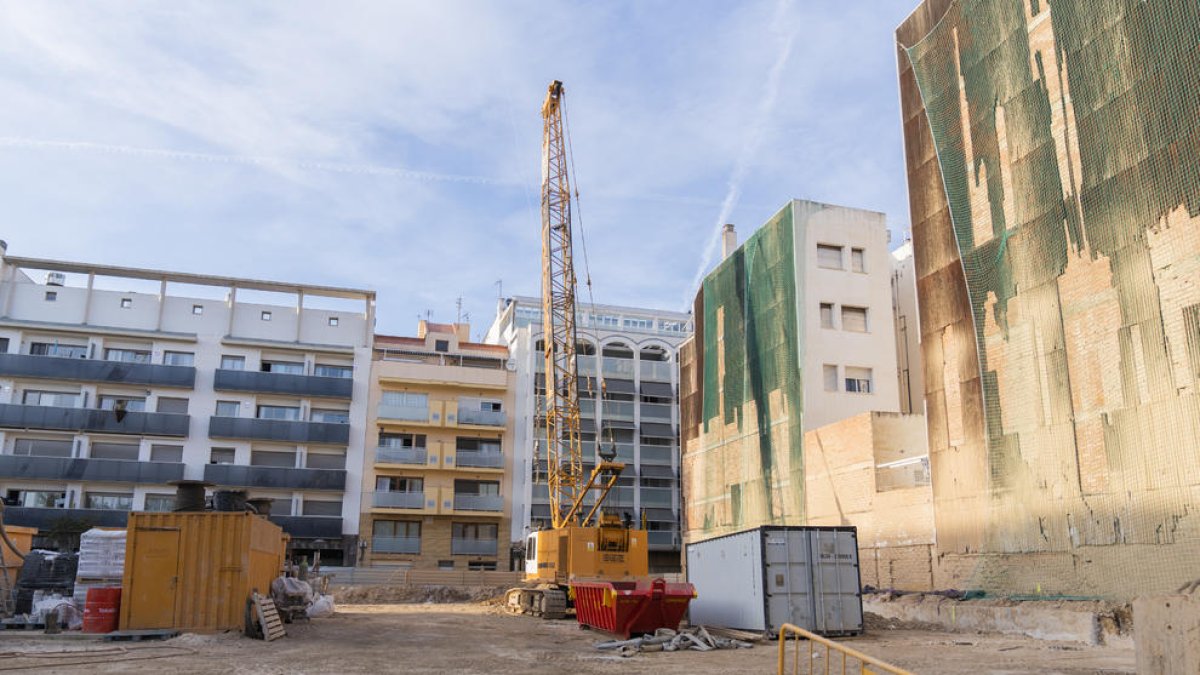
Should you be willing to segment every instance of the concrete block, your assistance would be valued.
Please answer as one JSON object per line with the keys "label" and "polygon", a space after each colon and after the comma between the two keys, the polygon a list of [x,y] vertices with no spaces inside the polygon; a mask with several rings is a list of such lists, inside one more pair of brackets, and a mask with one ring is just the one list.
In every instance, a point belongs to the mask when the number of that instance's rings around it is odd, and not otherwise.
{"label": "concrete block", "polygon": [[888,619],[936,626],[949,632],[1010,634],[1045,640],[1077,642],[1093,645],[1101,644],[1098,607],[1090,603],[1048,602],[1008,602],[992,600],[960,601],[942,597],[913,594],[889,600],[886,596],[863,595],[864,611]]}

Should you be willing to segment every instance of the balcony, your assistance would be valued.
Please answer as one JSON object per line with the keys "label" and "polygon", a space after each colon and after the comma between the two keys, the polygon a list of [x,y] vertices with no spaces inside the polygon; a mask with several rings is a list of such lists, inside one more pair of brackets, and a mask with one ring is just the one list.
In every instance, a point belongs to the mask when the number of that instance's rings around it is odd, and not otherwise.
{"label": "balcony", "polygon": [[478,468],[503,469],[504,465],[504,455],[500,453],[466,452],[461,451],[456,452],[455,462],[459,468]]}
{"label": "balcony", "polygon": [[294,538],[313,539],[319,538],[323,539],[340,540],[342,536],[342,518],[335,516],[282,516],[270,515],[269,520],[277,525]]}
{"label": "balcony", "polygon": [[371,550],[376,554],[419,554],[421,539],[418,537],[381,537],[377,536],[372,538],[371,543]]}
{"label": "balcony", "polygon": [[466,555],[495,556],[497,553],[497,540],[493,539],[468,539],[452,538],[451,543],[451,555]]}
{"label": "balcony", "polygon": [[641,487],[641,503],[643,507],[650,507],[671,508],[673,497],[675,490],[672,488],[663,488]]}
{"label": "balcony", "polygon": [[217,369],[214,375],[214,391],[227,391],[269,393],[300,396],[349,399],[352,395],[353,379],[320,376],[237,370]]}
{"label": "balcony", "polygon": [[610,357],[602,357],[601,361],[602,365],[602,372],[605,378],[615,378],[633,380],[634,378],[635,361],[631,359],[625,359]]}
{"label": "balcony", "polygon": [[415,447],[401,447],[379,446],[375,452],[375,464],[395,464],[424,466],[428,459],[427,449]]}
{"label": "balcony", "polygon": [[135,363],[49,356],[14,354],[0,354],[0,375],[13,377],[110,383],[169,387],[194,388],[195,367]]}
{"label": "balcony", "polygon": [[672,420],[672,410],[673,406],[670,404],[659,404],[643,403],[641,406],[641,419],[648,420],[660,421],[668,423]]}
{"label": "balcony", "polygon": [[372,507],[379,508],[422,509],[425,505],[425,492],[376,491],[372,493]]}
{"label": "balcony", "polygon": [[629,443],[612,443],[605,441],[601,441],[601,450],[606,453],[612,449],[616,449],[616,455],[613,461],[625,463],[630,465],[634,463],[634,455],[635,453],[633,444]]}
{"label": "balcony", "polygon": [[502,511],[503,507],[503,496],[497,495],[469,494],[459,493],[454,495],[454,509],[458,511],[475,511],[498,512]]}
{"label": "balcony", "polygon": [[635,403],[627,401],[604,400],[602,403],[601,417],[606,420],[617,419],[632,421],[634,418]]}
{"label": "balcony", "polygon": [[506,413],[502,411],[493,411],[466,409],[459,407],[457,420],[459,424],[465,424],[498,427],[504,427],[506,423]]}
{"label": "balcony", "polygon": [[577,369],[579,375],[596,376],[596,369],[597,357],[593,355],[581,355],[576,357]]}
{"label": "balcony", "polygon": [[6,428],[73,431],[87,431],[103,433],[138,435],[183,437],[188,435],[189,416],[185,414],[137,412],[127,412],[119,423],[114,411],[84,408],[72,408],[10,404],[0,404],[0,427]]}
{"label": "balcony", "polygon": [[184,478],[184,467],[182,463],[148,462],[79,458],[0,455],[0,475],[11,478],[82,481],[94,481],[163,484]]}
{"label": "balcony", "polygon": [[282,441],[293,443],[308,443],[342,445],[348,445],[351,426],[347,424],[290,420],[279,420],[212,416],[210,420],[208,436],[212,438],[221,438]]}
{"label": "balcony", "polygon": [[380,403],[377,409],[377,417],[382,420],[408,421],[425,423],[429,421],[430,414],[428,406],[403,406],[391,405]]}
{"label": "balcony", "polygon": [[640,379],[644,381],[649,380],[667,382],[671,382],[671,375],[675,365],[674,363],[666,361],[657,361],[641,360],[639,364]]}
{"label": "balcony", "polygon": [[677,533],[673,531],[647,531],[647,538],[648,547],[652,550],[677,549],[679,546]]}
{"label": "balcony", "polygon": [[346,474],[345,470],[236,465],[228,464],[209,464],[204,466],[204,480],[220,486],[254,487],[259,488],[283,488],[344,491],[346,482]]}
{"label": "balcony", "polygon": [[670,466],[673,462],[673,458],[677,453],[675,446],[661,446],[641,445],[641,464],[648,464],[663,465]]}
{"label": "balcony", "polygon": [[57,529],[59,521],[70,521],[70,527],[75,528],[81,520],[93,526],[104,527],[123,527],[127,525],[128,511],[117,510],[49,508],[8,506],[4,510],[5,525],[37,528],[43,532]]}

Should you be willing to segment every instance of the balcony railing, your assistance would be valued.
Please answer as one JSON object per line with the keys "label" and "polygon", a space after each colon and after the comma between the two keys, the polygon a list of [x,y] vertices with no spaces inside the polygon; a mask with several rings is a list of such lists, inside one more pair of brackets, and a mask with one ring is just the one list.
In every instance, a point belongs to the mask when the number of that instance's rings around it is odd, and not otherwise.
{"label": "balcony railing", "polygon": [[650,548],[657,549],[667,549],[678,548],[678,537],[676,532],[670,531],[649,531],[647,534],[647,542]]}
{"label": "balcony railing", "polygon": [[504,455],[499,453],[464,452],[457,451],[455,460],[458,467],[487,468],[503,468],[504,464]]}
{"label": "balcony railing", "polygon": [[379,491],[374,491],[373,496],[372,503],[375,508],[383,508],[420,509],[425,506],[425,496],[423,492]]}
{"label": "balcony railing", "polygon": [[641,454],[641,463],[646,464],[669,465],[673,464],[673,458],[677,453],[675,446],[658,446],[642,445],[640,450]]}
{"label": "balcony railing", "polygon": [[377,410],[377,415],[378,419],[405,421],[428,422],[430,413],[428,406],[402,406],[379,403]]}
{"label": "balcony railing", "polygon": [[631,359],[625,359],[610,357],[602,357],[602,371],[604,376],[630,380],[634,379],[634,375],[635,361]]}
{"label": "balcony railing", "polygon": [[420,537],[386,537],[376,536],[372,538],[372,551],[377,554],[419,554],[421,541]]}
{"label": "balcony railing", "polygon": [[214,391],[232,391],[270,393],[290,395],[349,399],[352,395],[353,387],[353,379],[320,376],[252,371],[217,369],[214,375]]}
{"label": "balcony railing", "polygon": [[494,426],[503,427],[506,423],[506,414],[502,411],[492,411],[468,409],[458,408],[458,422],[461,424],[469,424],[487,426]]}
{"label": "balcony railing", "polygon": [[470,539],[452,538],[451,543],[451,553],[454,555],[470,555],[495,556],[497,552],[497,540],[493,539]]}
{"label": "balcony railing", "polygon": [[212,416],[210,420],[208,435],[212,438],[223,438],[286,441],[284,442],[348,445],[351,425],[337,423],[228,417]]}
{"label": "balcony railing", "polygon": [[425,465],[428,458],[427,449],[414,447],[403,448],[384,446],[376,447],[375,464],[388,464]]}
{"label": "balcony railing", "polygon": [[117,420],[115,411],[107,410],[10,404],[0,404],[0,427],[7,428],[71,431],[88,431],[101,433],[181,437],[188,435],[189,416],[185,414],[142,412],[126,412],[121,421]]}
{"label": "balcony railing", "polygon": [[0,455],[0,476],[12,478],[78,481],[94,481],[163,484],[183,478],[185,466],[181,463],[147,462],[82,458]]}
{"label": "balcony railing", "polygon": [[500,512],[503,507],[503,498],[497,495],[465,494],[459,493],[454,495],[454,510]]}
{"label": "balcony railing", "polygon": [[673,496],[675,490],[671,488],[663,488],[641,487],[641,502],[644,507],[671,507]]}
{"label": "balcony railing", "polygon": [[194,388],[195,367],[121,362],[51,356],[12,354],[0,354],[0,375],[14,377],[111,383],[169,387]]}
{"label": "balcony railing", "polygon": [[582,355],[577,357],[577,369],[579,374],[581,375],[596,376],[596,362],[597,357],[593,355]]}
{"label": "balcony railing", "polygon": [[42,531],[54,531],[62,521],[68,528],[76,528],[83,522],[92,526],[107,527],[123,527],[127,525],[128,511],[100,509],[74,509],[9,506],[4,508],[4,518],[6,525],[38,528]]}
{"label": "balcony railing", "polygon": [[666,422],[670,422],[672,415],[672,410],[673,406],[669,404],[659,404],[643,403],[641,406],[641,416],[643,420],[650,420]]}
{"label": "balcony railing", "polygon": [[620,419],[632,421],[634,417],[635,402],[623,401],[604,400],[602,403],[602,411],[601,416],[605,419]]}
{"label": "balcony railing", "polygon": [[643,381],[651,380],[656,381],[667,382],[671,382],[671,374],[675,367],[674,363],[662,361],[655,361],[641,360],[639,364],[640,379]]}
{"label": "balcony railing", "polygon": [[[602,440],[600,445],[603,452],[607,453],[612,449],[616,449],[616,456],[613,461],[629,464],[633,464],[635,451],[632,443],[612,443]],[[585,451],[589,448],[585,445]]]}
{"label": "balcony railing", "polygon": [[270,515],[269,520],[278,525],[287,533],[294,538],[340,540],[342,536],[342,518],[334,516],[282,516]]}
{"label": "balcony railing", "polygon": [[204,466],[204,479],[219,486],[257,487],[262,488],[285,488],[344,491],[346,483],[346,470],[326,469],[254,466],[224,464],[209,464]]}

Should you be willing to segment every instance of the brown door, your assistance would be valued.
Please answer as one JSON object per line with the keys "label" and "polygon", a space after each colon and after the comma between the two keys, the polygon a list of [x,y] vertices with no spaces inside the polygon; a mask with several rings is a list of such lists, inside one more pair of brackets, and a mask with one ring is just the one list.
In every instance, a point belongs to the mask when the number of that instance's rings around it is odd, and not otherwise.
{"label": "brown door", "polygon": [[124,589],[122,601],[130,603],[129,614],[129,624],[124,629],[148,629],[173,628],[175,622],[176,588],[178,580],[178,555],[180,532],[174,528],[139,529],[135,533],[135,547],[132,560],[126,563],[132,565],[132,578],[137,580],[131,587]]}

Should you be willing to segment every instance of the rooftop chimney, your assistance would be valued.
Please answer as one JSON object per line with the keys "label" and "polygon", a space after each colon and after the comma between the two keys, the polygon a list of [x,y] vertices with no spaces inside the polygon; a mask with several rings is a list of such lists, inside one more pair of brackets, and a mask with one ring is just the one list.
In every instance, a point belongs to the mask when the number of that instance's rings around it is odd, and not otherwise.
{"label": "rooftop chimney", "polygon": [[737,249],[737,237],[734,224],[725,224],[723,228],[722,237],[722,260],[727,258]]}

